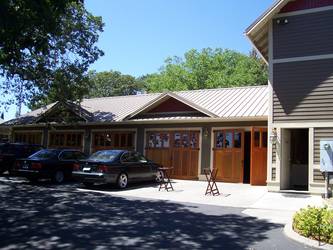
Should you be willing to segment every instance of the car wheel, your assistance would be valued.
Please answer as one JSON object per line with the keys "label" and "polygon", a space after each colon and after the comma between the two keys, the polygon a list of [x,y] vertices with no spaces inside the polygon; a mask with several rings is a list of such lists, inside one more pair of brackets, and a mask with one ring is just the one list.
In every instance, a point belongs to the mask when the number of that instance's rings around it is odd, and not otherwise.
{"label": "car wheel", "polygon": [[127,187],[128,183],[128,178],[126,174],[125,173],[121,173],[118,178],[118,179],[117,183],[119,188],[124,189]]}
{"label": "car wheel", "polygon": [[156,182],[160,183],[161,182],[162,182],[164,175],[163,177],[163,172],[160,170],[159,169],[156,173],[156,177],[155,178]]}
{"label": "car wheel", "polygon": [[56,171],[53,177],[53,181],[58,184],[62,183],[64,181],[65,177],[64,172],[61,170],[57,170],[59,171]]}
{"label": "car wheel", "polygon": [[88,182],[83,182],[83,184],[86,188],[90,188],[93,187],[94,183]]}

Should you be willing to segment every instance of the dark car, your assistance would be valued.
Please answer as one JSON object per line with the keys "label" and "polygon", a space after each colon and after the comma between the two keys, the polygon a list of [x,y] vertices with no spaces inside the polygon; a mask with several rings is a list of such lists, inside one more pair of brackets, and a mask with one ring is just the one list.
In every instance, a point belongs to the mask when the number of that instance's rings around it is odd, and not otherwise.
{"label": "dark car", "polygon": [[80,160],[87,158],[87,156],[83,153],[81,151],[69,149],[44,149],[37,152],[29,157],[25,159],[21,159],[16,162],[15,171],[16,175],[28,178],[31,181],[35,181],[41,178],[51,178],[55,182],[59,184],[65,180],[71,178],[74,165],[76,163]]}
{"label": "dark car", "polygon": [[93,154],[87,159],[76,165],[73,173],[73,177],[81,182],[86,186],[91,186],[94,184],[117,184],[118,187],[122,189],[126,188],[129,182],[152,181],[152,180],[161,181],[163,172],[159,171],[160,165],[148,160],[138,152],[122,150],[104,150],[102,151],[98,151]]}
{"label": "dark car", "polygon": [[12,173],[12,170],[14,166],[16,160],[21,158],[25,158],[42,149],[41,145],[30,144],[20,143],[4,143],[0,144],[0,172],[1,174],[5,172],[5,171],[9,171],[9,173]]}

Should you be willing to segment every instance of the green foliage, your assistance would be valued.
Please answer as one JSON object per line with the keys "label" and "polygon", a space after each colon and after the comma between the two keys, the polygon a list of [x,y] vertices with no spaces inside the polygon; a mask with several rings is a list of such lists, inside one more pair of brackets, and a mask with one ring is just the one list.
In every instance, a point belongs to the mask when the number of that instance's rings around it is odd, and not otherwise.
{"label": "green foliage", "polygon": [[263,61],[253,52],[248,56],[238,52],[230,50],[215,49],[207,48],[200,51],[193,49],[185,53],[184,58],[177,57],[169,58],[165,61],[165,65],[161,68],[159,73],[148,75],[143,78],[147,84],[148,90],[152,92],[158,92],[166,90],[174,91],[224,87],[232,87],[252,85],[263,85],[267,84],[267,67]]}
{"label": "green foliage", "polygon": [[[94,16],[86,10],[82,0],[33,0],[29,1],[23,0],[2,0],[0,4],[1,19],[0,24],[0,76],[5,80],[1,86],[3,95],[14,94],[18,103],[29,103],[31,108],[53,100],[63,101],[80,99],[88,91],[87,80],[87,72],[89,65],[96,61],[104,53],[94,45],[98,41],[99,33],[103,31],[103,25],[101,17]],[[16,100],[11,99],[9,105]]]}
{"label": "green foliage", "polygon": [[92,72],[89,73],[90,91],[89,89],[88,97],[103,97],[112,96],[129,95],[133,95],[143,91],[144,87],[144,83],[141,80],[129,75],[124,75],[117,71],[105,71],[100,73]]}
{"label": "green foliage", "polygon": [[328,207],[318,208],[309,206],[305,209],[302,209],[294,215],[293,222],[293,229],[300,234],[306,237],[333,244],[333,210],[326,208]]}

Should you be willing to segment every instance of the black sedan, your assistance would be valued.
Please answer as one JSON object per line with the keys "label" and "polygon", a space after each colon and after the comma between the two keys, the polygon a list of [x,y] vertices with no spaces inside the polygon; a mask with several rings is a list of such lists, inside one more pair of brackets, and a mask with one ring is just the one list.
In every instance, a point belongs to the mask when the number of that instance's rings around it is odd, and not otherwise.
{"label": "black sedan", "polygon": [[77,150],[67,149],[44,149],[39,151],[25,159],[21,159],[16,162],[15,171],[14,169],[16,175],[28,178],[31,181],[35,181],[41,178],[50,178],[56,183],[60,184],[65,180],[71,178],[74,164],[81,160],[86,158],[85,154]]}
{"label": "black sedan", "polygon": [[160,165],[148,160],[138,152],[122,150],[105,150],[101,151],[98,151],[91,155],[87,160],[82,161],[74,167],[73,177],[81,182],[88,187],[97,184],[117,184],[118,187],[122,189],[126,188],[129,182],[151,181],[154,180],[158,182],[162,180],[162,172],[159,171]]}

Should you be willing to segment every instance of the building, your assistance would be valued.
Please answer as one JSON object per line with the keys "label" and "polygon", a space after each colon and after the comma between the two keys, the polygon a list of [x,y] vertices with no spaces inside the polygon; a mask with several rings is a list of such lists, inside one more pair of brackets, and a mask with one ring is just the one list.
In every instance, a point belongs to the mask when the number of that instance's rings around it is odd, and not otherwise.
{"label": "building", "polygon": [[333,0],[279,0],[261,16],[246,30],[246,34],[258,51],[269,65],[269,106],[268,133],[273,143],[269,143],[268,150],[268,166],[267,185],[269,190],[276,191],[290,189],[308,190],[313,193],[324,193],[325,185],[324,178],[320,170],[320,139],[333,137]]}
{"label": "building", "polygon": [[12,127],[12,141],[19,142],[39,143],[50,148],[68,147],[80,149],[88,153],[103,149],[131,149],[136,150],[144,154],[149,158],[166,166],[174,166],[172,177],[184,179],[204,179],[203,168],[218,167],[218,179],[227,182],[250,183],[254,185],[266,185],[267,153],[267,138],[268,90],[267,86],[250,87],[202,90],[174,92],[115,97],[85,99],[78,105],[71,103],[55,103],[26,114],[16,119],[10,120],[5,124]]}
{"label": "building", "polygon": [[88,152],[109,148],[124,148],[135,149],[161,164],[174,167],[173,177],[187,179],[203,179],[203,168],[213,167],[218,168],[218,180],[227,182],[248,183],[255,185],[267,185],[270,191],[291,190],[299,190],[322,194],[325,190],[325,181],[320,169],[320,139],[333,137],[333,0],[278,0],[244,32],[269,66],[269,86],[175,92],[124,97],[114,97],[85,100],[79,105],[71,103],[56,103],[27,114],[5,124],[12,126],[12,140],[17,141],[27,141],[42,144],[49,147],[75,147]]}

